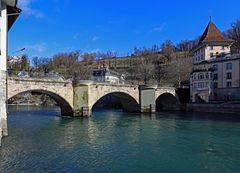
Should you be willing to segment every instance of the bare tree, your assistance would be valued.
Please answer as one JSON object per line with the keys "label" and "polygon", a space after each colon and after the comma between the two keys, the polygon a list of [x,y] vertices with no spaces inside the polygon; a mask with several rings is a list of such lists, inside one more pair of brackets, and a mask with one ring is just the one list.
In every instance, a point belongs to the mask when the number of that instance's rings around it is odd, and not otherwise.
{"label": "bare tree", "polygon": [[154,77],[158,85],[160,85],[164,76],[166,75],[166,71],[165,66],[166,66],[163,62],[158,60],[159,61],[155,61],[154,64],[155,65],[154,68]]}
{"label": "bare tree", "polygon": [[152,79],[153,81],[154,79],[154,66],[153,61],[150,60],[149,57],[143,57],[139,58],[139,63],[140,61],[138,68],[139,76],[140,74],[139,78],[142,79],[145,85],[150,83]]}
{"label": "bare tree", "polygon": [[33,60],[33,64],[35,68],[38,68],[40,63],[39,62],[39,58],[37,57],[35,57],[31,60]]}
{"label": "bare tree", "polygon": [[171,40],[166,40],[161,46],[161,52],[164,57],[167,61],[170,61],[172,57],[172,53],[173,54],[175,50],[175,46],[173,44]]}
{"label": "bare tree", "polygon": [[81,60],[84,62],[91,62],[95,60],[96,58],[96,54],[94,53],[85,53],[81,55]]}
{"label": "bare tree", "polygon": [[231,39],[235,40],[235,43],[233,45],[233,52],[238,53],[240,53],[240,20],[238,19],[231,25],[231,29],[228,30],[227,34]]}
{"label": "bare tree", "polygon": [[172,61],[167,64],[166,67],[166,74],[164,78],[165,83],[170,84],[174,84],[178,86],[180,86],[181,82],[185,81],[189,81],[191,72],[193,69],[193,58],[191,55],[187,54],[182,54],[184,55],[178,54],[172,59]]}

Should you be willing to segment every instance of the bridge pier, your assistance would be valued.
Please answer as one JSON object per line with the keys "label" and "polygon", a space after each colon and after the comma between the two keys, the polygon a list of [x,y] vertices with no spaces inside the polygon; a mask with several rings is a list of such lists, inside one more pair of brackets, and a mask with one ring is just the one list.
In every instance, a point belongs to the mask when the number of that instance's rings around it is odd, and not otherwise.
{"label": "bridge pier", "polygon": [[156,90],[157,86],[153,85],[151,86],[141,85],[143,86],[139,86],[139,101],[141,109],[141,113],[154,113],[156,112],[155,95]]}
{"label": "bridge pier", "polygon": [[79,116],[89,117],[91,114],[90,98],[91,96],[90,89],[90,85],[94,82],[90,81],[74,81],[73,84],[73,108],[74,114],[73,112],[74,117],[81,117]]}

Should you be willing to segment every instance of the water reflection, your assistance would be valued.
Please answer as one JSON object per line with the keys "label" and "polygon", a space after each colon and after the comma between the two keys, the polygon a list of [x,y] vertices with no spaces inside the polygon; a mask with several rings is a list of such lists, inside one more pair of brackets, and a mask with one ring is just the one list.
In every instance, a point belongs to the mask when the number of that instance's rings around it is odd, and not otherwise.
{"label": "water reflection", "polygon": [[12,107],[8,120],[9,122],[9,132],[10,136],[4,139],[3,146],[0,150],[0,172],[239,172],[240,168],[238,163],[240,156],[240,122],[237,116],[225,115],[218,118],[213,117],[211,114],[171,112],[162,112],[151,116],[144,114],[131,114],[119,112],[94,112],[92,117],[88,119],[82,118],[77,119],[59,116],[61,111],[56,108]]}

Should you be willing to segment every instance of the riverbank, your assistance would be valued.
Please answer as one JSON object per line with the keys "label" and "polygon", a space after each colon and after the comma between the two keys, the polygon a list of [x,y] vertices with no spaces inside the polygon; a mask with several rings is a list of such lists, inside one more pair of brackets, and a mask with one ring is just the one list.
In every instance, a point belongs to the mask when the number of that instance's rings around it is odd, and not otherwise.
{"label": "riverbank", "polygon": [[240,116],[240,103],[210,103],[200,104],[190,103],[192,104],[187,104],[181,107],[184,107],[182,108],[189,112],[200,112],[217,113],[224,113],[235,114],[239,114]]}

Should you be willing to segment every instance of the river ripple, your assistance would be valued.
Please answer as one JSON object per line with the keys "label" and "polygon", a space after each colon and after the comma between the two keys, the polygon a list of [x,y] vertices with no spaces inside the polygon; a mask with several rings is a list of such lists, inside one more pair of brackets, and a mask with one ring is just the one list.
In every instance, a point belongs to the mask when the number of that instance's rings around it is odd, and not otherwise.
{"label": "river ripple", "polygon": [[169,112],[159,113],[154,116],[116,112],[95,112],[91,118],[87,119],[80,118],[76,119],[65,117],[59,117],[60,112],[59,109],[51,107],[44,108],[38,107],[21,107],[11,106],[9,109],[9,136],[3,140],[3,145],[0,151],[0,173],[43,172],[123,172],[165,172],[169,173],[194,172],[198,173],[240,172],[240,117],[228,115],[220,115],[214,116],[210,114]]}

